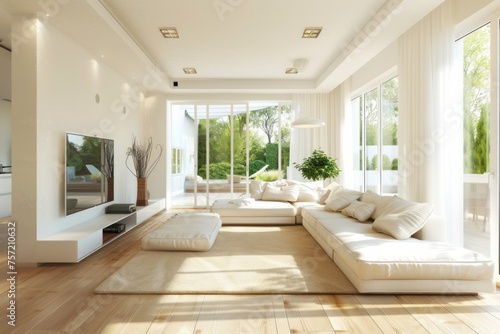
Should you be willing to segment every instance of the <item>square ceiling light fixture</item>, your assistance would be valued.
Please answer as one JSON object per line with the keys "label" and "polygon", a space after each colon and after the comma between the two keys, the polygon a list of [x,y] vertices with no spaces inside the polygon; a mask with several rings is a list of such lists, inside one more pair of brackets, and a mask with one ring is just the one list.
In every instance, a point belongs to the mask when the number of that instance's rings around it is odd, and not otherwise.
{"label": "square ceiling light fixture", "polygon": [[183,68],[184,73],[187,74],[197,74],[197,72],[195,68]]}
{"label": "square ceiling light fixture", "polygon": [[306,27],[304,30],[302,37],[303,38],[318,38],[318,37],[322,30],[322,27]]}
{"label": "square ceiling light fixture", "polygon": [[164,38],[179,38],[179,34],[178,33],[177,28],[173,27],[160,27],[159,29],[162,34]]}

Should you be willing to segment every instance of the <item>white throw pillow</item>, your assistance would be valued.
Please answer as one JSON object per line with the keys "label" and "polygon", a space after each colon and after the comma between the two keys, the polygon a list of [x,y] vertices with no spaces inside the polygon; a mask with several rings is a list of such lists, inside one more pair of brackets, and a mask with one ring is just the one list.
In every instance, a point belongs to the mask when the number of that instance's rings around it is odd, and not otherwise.
{"label": "white throw pillow", "polygon": [[266,189],[267,183],[263,181],[255,180],[251,180],[250,185],[250,196],[256,200],[261,200],[265,189]]}
{"label": "white throw pillow", "polygon": [[324,188],[319,191],[323,193],[319,196],[318,203],[322,205],[325,205],[325,203],[331,193],[331,190],[329,189]]}
{"label": "white throw pillow", "polygon": [[354,201],[361,197],[362,193],[358,191],[349,189],[340,189],[330,194],[325,203],[325,209],[332,211],[341,211]]}
{"label": "white throw pillow", "polygon": [[418,203],[407,201],[395,196],[387,206],[384,214],[377,218],[372,225],[372,229],[377,232],[387,234],[397,239],[405,239],[409,238],[423,227],[434,208],[432,205],[425,203]]}
{"label": "white throw pillow", "polygon": [[262,200],[267,201],[289,201],[293,202],[297,200],[299,193],[299,188],[297,185],[289,186],[275,186],[268,183],[262,196]]}
{"label": "white throw pillow", "polygon": [[370,203],[366,203],[355,200],[349,206],[342,210],[342,214],[356,219],[361,222],[365,222],[370,218],[374,211],[375,211],[376,207],[374,204]]}
{"label": "white throw pillow", "polygon": [[382,215],[382,214],[385,210],[387,206],[394,197],[395,196],[382,196],[369,190],[362,195],[361,200],[363,202],[374,204],[376,208],[372,214],[371,218],[376,219]]}
{"label": "white throw pillow", "polygon": [[310,189],[306,187],[302,186],[298,186],[299,188],[299,192],[298,197],[296,201],[299,202],[317,202],[318,198],[318,194],[316,190]]}
{"label": "white throw pillow", "polygon": [[336,192],[338,190],[343,188],[343,186],[333,181],[331,183],[326,186],[326,190],[327,189],[331,190],[331,192]]}

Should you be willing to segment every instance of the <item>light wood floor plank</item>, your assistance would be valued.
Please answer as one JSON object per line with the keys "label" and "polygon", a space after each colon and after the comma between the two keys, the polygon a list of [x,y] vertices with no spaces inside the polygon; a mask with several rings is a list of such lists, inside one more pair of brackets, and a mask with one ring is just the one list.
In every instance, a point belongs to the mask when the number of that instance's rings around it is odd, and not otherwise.
{"label": "light wood floor plank", "polygon": [[433,296],[432,298],[438,302],[450,312],[452,313],[466,325],[478,333],[498,333],[500,328],[500,320],[492,315],[486,312],[480,307],[476,305],[471,301],[469,296]]}
{"label": "light wood floor plank", "polygon": [[252,295],[246,296],[224,295],[210,295],[205,298],[200,314],[196,328],[196,332],[203,333],[277,333],[274,318],[273,300],[268,296],[256,296]]}
{"label": "light wood floor plank", "polygon": [[332,332],[334,331],[326,313],[321,304],[317,296],[307,295],[288,295],[284,297],[284,303],[290,329],[291,333],[309,333]]}
{"label": "light wood floor plank", "polygon": [[205,296],[203,295],[167,295],[165,296],[159,296],[157,303],[158,302],[161,308],[157,315],[152,320],[152,325],[147,334],[157,334],[162,333],[166,334],[173,333],[186,333],[184,334],[194,333]]}
{"label": "light wood floor plank", "polygon": [[434,301],[431,296],[417,295],[413,295],[409,296],[396,296],[397,299],[404,308],[415,317],[416,320],[430,333],[462,333],[466,334],[471,333],[475,333],[471,328],[462,322],[453,314],[441,305]]}
{"label": "light wood floor plank", "polygon": [[371,333],[369,334],[383,333],[378,326],[355,297],[350,295],[325,295],[318,297],[321,302],[336,333]]}
{"label": "light wood floor plank", "polygon": [[393,296],[385,295],[358,295],[356,298],[382,331],[384,333],[401,333],[406,332],[414,334],[423,333],[429,333],[405,308],[401,308],[401,306],[397,299]]}

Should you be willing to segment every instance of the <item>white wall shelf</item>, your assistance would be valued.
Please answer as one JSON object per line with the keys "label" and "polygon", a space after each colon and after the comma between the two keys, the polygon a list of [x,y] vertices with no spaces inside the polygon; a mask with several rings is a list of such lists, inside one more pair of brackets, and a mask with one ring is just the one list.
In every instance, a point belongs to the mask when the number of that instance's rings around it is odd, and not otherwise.
{"label": "white wall shelf", "polygon": [[[160,211],[165,209],[165,198],[158,200],[151,200],[148,206],[142,207],[137,207],[136,211],[132,213],[118,214],[105,214],[44,238],[39,240],[38,257],[37,263],[76,263],[108,244],[145,221]],[[118,233],[104,233],[103,229],[116,223],[120,223],[125,224],[125,231]]]}

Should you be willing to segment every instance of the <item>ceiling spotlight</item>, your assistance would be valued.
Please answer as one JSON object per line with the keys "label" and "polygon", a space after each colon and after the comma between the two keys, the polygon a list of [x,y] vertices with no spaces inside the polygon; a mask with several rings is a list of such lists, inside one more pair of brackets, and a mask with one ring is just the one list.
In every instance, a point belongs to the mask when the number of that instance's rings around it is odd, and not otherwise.
{"label": "ceiling spotlight", "polygon": [[159,29],[164,38],[179,38],[179,34],[178,33],[177,28],[173,27],[160,27]]}
{"label": "ceiling spotlight", "polygon": [[307,59],[295,59],[293,63],[293,67],[297,69],[297,70],[301,72],[305,70],[308,64],[309,63]]}
{"label": "ceiling spotlight", "polygon": [[318,37],[322,30],[322,27],[306,27],[304,30],[302,37],[303,38],[318,38]]}
{"label": "ceiling spotlight", "polygon": [[297,59],[293,61],[293,67],[288,68],[285,70],[285,74],[298,74],[299,72],[303,72],[306,68],[308,64],[309,63],[307,59]]}
{"label": "ceiling spotlight", "polygon": [[197,72],[195,68],[183,68],[184,73],[187,74],[197,74]]}

